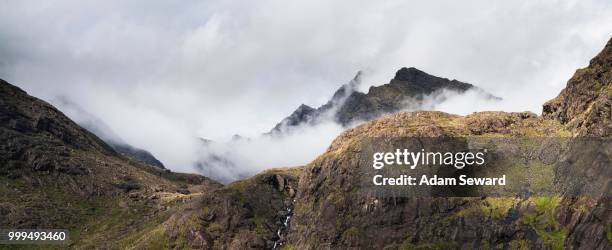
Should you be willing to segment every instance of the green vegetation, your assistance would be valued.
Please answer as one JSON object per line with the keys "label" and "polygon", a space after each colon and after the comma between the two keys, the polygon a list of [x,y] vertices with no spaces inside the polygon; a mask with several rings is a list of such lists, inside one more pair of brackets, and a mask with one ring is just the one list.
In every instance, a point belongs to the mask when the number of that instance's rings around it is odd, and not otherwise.
{"label": "green vegetation", "polygon": [[489,216],[494,219],[500,219],[504,217],[507,213],[510,208],[518,201],[514,198],[502,197],[488,197],[483,200],[479,200],[478,203],[471,206],[467,208],[461,210],[455,213],[453,217],[461,217],[472,214],[480,214],[484,216]]}
{"label": "green vegetation", "polygon": [[509,166],[503,166],[502,172],[507,175],[508,181],[507,185],[503,187],[498,187],[503,190],[504,194],[518,193],[522,189],[526,187],[535,194],[547,194],[553,192],[553,187],[554,167],[537,160],[533,160],[526,163],[519,161],[512,162]]}
{"label": "green vegetation", "polygon": [[531,226],[546,245],[554,249],[563,249],[564,243],[567,236],[566,230],[561,227],[554,217],[555,210],[559,204],[560,200],[559,196],[544,196],[540,197],[532,197],[527,201],[535,204],[535,211],[531,212],[526,212],[520,219],[520,223],[527,224]]}
{"label": "green vegetation", "polygon": [[489,214],[492,218],[496,219],[500,219],[504,217],[507,213],[510,208],[514,205],[516,199],[512,198],[498,197],[487,197],[483,203],[480,207],[482,211]]}
{"label": "green vegetation", "polygon": [[294,248],[292,244],[286,243],[288,244],[283,245],[281,248],[281,250],[294,250]]}
{"label": "green vegetation", "polygon": [[147,221],[142,225],[134,229],[131,234],[129,234],[125,237],[118,241],[116,245],[122,248],[127,248],[133,246],[141,241],[143,241],[147,238],[152,239],[156,239],[159,241],[153,241],[159,245],[165,245],[158,240],[165,239],[165,237],[151,237],[151,235],[162,236],[165,231],[163,225],[163,217],[158,217]]}
{"label": "green vegetation", "polygon": [[[560,202],[560,197],[556,196],[540,196],[533,197],[521,202],[527,202],[533,204],[533,211],[527,211],[522,214],[517,223],[525,224],[531,226],[546,245],[554,249],[562,249],[568,232],[555,220],[555,210],[558,206]],[[473,214],[479,214],[483,216],[489,216],[494,219],[498,220],[504,218],[510,208],[516,204],[521,203],[520,199],[504,197],[487,197],[487,198],[455,213],[452,218],[461,217]],[[523,240],[515,240],[510,242],[511,249],[528,249],[528,243]],[[612,239],[612,227],[608,232],[608,237]],[[406,241],[401,245],[407,245]],[[408,245],[414,247],[416,246]]]}

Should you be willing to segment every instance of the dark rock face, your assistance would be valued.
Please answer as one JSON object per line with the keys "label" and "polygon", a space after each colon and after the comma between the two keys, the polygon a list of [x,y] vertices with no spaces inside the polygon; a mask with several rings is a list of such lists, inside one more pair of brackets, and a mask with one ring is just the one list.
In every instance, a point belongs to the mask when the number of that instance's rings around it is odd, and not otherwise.
{"label": "dark rock face", "polygon": [[399,69],[390,83],[379,86],[371,87],[367,93],[360,92],[356,89],[361,81],[361,72],[348,84],[344,85],[335,92],[331,100],[324,105],[316,109],[302,104],[297,110],[278,124],[271,130],[270,134],[276,134],[285,128],[289,128],[305,124],[314,124],[323,119],[324,114],[331,114],[335,122],[345,126],[361,121],[368,121],[386,114],[400,111],[407,106],[407,101],[416,106],[426,96],[445,90],[461,93],[472,89],[483,93],[485,97],[495,100],[499,98],[484,92],[471,84],[430,75],[413,67]]}
{"label": "dark rock face", "polygon": [[428,94],[442,88],[446,88],[459,91],[465,91],[475,86],[455,80],[450,80],[430,75],[422,71],[412,67],[408,68],[403,68],[397,71],[395,76],[391,83],[398,85],[398,88],[403,89],[401,92],[409,93],[410,92],[420,92]]}
{"label": "dark rock face", "polygon": [[313,108],[304,104],[302,104],[289,116],[285,118],[272,129],[270,133],[279,133],[286,127],[293,127],[298,126],[305,123],[310,123],[314,122],[314,118],[317,111]]}

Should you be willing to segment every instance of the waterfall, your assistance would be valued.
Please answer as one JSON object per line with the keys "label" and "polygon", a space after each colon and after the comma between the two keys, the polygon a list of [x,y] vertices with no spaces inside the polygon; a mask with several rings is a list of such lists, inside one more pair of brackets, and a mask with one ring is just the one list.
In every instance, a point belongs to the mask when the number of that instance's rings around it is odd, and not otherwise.
{"label": "waterfall", "polygon": [[280,249],[285,242],[285,236],[288,231],[289,226],[290,224],[290,220],[293,214],[293,204],[295,203],[295,199],[290,202],[289,206],[288,206],[284,208],[283,216],[280,221],[282,223],[279,228],[278,227],[277,234],[278,240],[275,241],[273,246],[272,249],[275,250]]}

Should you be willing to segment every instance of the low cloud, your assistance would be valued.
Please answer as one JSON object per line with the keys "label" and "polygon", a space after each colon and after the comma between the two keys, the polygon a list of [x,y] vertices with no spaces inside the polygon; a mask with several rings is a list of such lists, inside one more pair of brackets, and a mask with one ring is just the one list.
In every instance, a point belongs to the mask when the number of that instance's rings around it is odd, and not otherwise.
{"label": "low cloud", "polygon": [[[223,182],[229,182],[248,177],[263,170],[274,167],[292,167],[305,165],[324,152],[331,143],[342,131],[368,121],[356,121],[347,126],[340,125],[335,119],[336,112],[343,106],[347,98],[361,83],[362,72],[353,79],[341,88],[345,90],[331,102],[329,109],[312,120],[306,121],[297,126],[280,123],[276,133],[262,134],[253,138],[246,138],[236,135],[230,141],[218,142],[203,139],[199,154],[199,158],[195,164],[197,170],[202,174]],[[473,88],[463,92],[458,92],[453,90],[443,89],[424,96],[417,96],[403,100],[404,107],[397,112],[406,112],[426,110],[432,110],[465,115],[476,111],[497,110],[506,105],[503,100],[477,88]],[[381,112],[380,116],[386,114]]]}
{"label": "low cloud", "polygon": [[[334,90],[361,69],[365,72],[363,88],[387,83],[398,68],[413,66],[431,74],[471,83],[505,99],[502,106],[490,106],[507,111],[531,111],[539,113],[543,102],[557,95],[576,68],[583,67],[601,49],[612,33],[612,2],[603,0],[569,1],[446,1],[425,3],[421,1],[332,1],[318,0],[298,2],[267,0],[254,2],[222,1],[80,1],[67,0],[54,2],[14,1],[0,3],[0,77],[64,109],[59,97],[65,97],[106,123],[124,142],[150,151],[173,171],[196,172],[192,165],[200,157],[198,137],[226,141],[235,133],[254,138],[268,130],[302,103],[318,106],[329,100]],[[286,154],[298,158],[316,154],[329,142],[326,132],[319,137],[302,138],[313,151],[307,155],[304,150]],[[298,160],[284,162],[258,161],[253,169],[306,162]],[[490,108],[486,105],[465,108],[468,112]],[[451,111],[464,103],[437,107]],[[244,155],[263,149],[245,150]]]}
{"label": "low cloud", "polygon": [[203,144],[199,153],[198,161],[195,165],[197,170],[201,173],[223,182],[228,182],[247,177],[266,169],[277,167],[289,167],[302,166],[308,163],[326,150],[334,138],[342,132],[344,128],[334,122],[327,121],[313,125],[308,125],[292,128],[291,133],[281,136],[262,135],[252,138],[244,138],[221,142],[208,142]]}
{"label": "low cloud", "polygon": [[423,97],[418,100],[412,99],[405,100],[405,106],[403,111],[418,111],[422,110],[429,111],[440,111],[453,114],[466,115],[474,112],[485,111],[493,111],[504,110],[503,108],[509,105],[512,106],[506,100],[491,95],[479,89],[473,88],[461,93],[453,90],[444,89],[432,93]]}

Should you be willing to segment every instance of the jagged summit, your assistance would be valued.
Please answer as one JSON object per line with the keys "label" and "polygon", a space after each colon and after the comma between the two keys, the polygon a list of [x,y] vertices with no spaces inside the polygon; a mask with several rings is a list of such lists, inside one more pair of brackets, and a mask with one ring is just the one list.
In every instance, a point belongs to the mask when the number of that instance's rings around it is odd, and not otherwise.
{"label": "jagged summit", "polygon": [[294,112],[291,116],[302,116],[311,112],[315,109],[309,106],[304,104],[301,104]]}
{"label": "jagged summit", "polygon": [[336,122],[344,126],[348,126],[356,122],[371,120],[385,114],[397,112],[406,107],[407,103],[420,101],[426,96],[442,90],[448,90],[460,93],[473,89],[482,93],[485,98],[495,99],[499,98],[487,93],[471,84],[434,76],[413,67],[408,68],[404,67],[398,70],[394,78],[387,84],[371,87],[367,93],[360,92],[358,88],[362,81],[362,71],[358,72],[350,82],[341,86],[326,104],[316,109],[302,105],[289,116],[276,125],[268,134],[278,135],[290,130],[294,127],[306,124],[315,124],[330,117]]}
{"label": "jagged summit", "polygon": [[297,126],[301,124],[310,122],[315,115],[317,110],[305,104],[301,104],[292,114],[285,118],[272,129],[269,134],[277,133],[282,131],[284,127],[290,127]]}
{"label": "jagged summit", "polygon": [[403,67],[397,71],[395,76],[394,78],[395,80],[404,81],[413,81],[417,79],[419,77],[425,77],[430,76],[430,75],[420,70],[413,67],[405,68],[407,67]]}
{"label": "jagged summit", "polygon": [[471,84],[462,82],[455,80],[451,80],[431,75],[413,67],[407,68],[404,67],[397,71],[395,76],[389,83],[399,85],[403,85],[414,88],[413,91],[422,91],[425,93],[431,93],[442,88],[460,91],[466,91],[470,89],[475,87]]}
{"label": "jagged summit", "polygon": [[288,124],[289,125],[296,125],[298,121],[306,120],[310,119],[312,115],[315,111],[315,109],[311,107],[304,104],[301,104],[290,116],[290,120]]}

